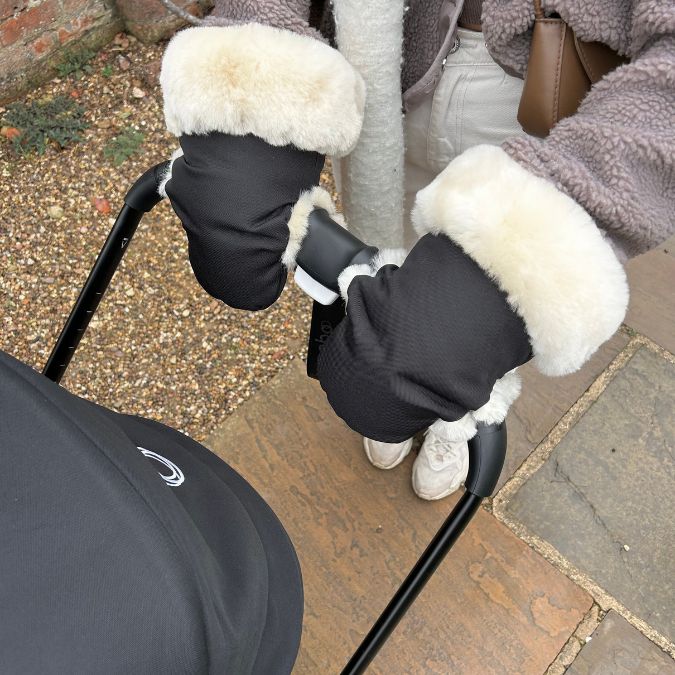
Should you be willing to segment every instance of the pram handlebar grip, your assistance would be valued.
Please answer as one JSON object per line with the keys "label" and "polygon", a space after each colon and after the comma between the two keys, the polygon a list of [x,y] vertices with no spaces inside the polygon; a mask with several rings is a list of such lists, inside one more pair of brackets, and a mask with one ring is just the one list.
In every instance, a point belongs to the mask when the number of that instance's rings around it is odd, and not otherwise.
{"label": "pram handlebar grip", "polygon": [[507,445],[507,432],[505,422],[491,425],[479,425],[477,434],[468,442],[469,456],[469,468],[467,477],[465,481],[465,487],[467,491],[483,498],[490,497],[494,492],[503,467]]}
{"label": "pram handlebar grip", "polygon": [[124,201],[127,205],[137,211],[144,213],[151,211],[154,206],[161,201],[163,197],[159,193],[159,187],[170,162],[167,161],[156,165],[149,169],[134,183],[125,196]]}
{"label": "pram handlebar grip", "polygon": [[[331,219],[327,211],[323,209],[315,209],[309,214],[307,231],[296,259],[301,274],[296,273],[296,282],[308,295],[322,304],[332,304],[339,295],[338,277],[343,270],[353,264],[368,264],[379,250],[364,243],[343,227]],[[310,285],[303,281],[303,272],[315,283]]]}

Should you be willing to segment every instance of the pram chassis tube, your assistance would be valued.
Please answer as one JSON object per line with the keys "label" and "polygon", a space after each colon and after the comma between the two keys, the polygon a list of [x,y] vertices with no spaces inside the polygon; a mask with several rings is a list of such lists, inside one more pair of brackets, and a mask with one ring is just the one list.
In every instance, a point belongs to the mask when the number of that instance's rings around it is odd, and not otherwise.
{"label": "pram chassis tube", "polygon": [[[342,671],[340,675],[358,675],[363,673],[391,634],[475,514],[484,498],[493,494],[503,466],[507,441],[505,423],[493,425],[479,425],[477,435],[469,441],[469,470],[465,485],[465,492]],[[149,212],[162,198],[157,191],[167,166],[166,161],[150,169],[136,181],[125,197],[125,203],[110,232],[44,367],[43,374],[54,382],[60,382],[84,333],[129,245],[144,213]]]}
{"label": "pram chassis tube", "polygon": [[111,280],[114,275],[145,212],[149,211],[162,199],[158,193],[158,187],[165,164],[161,164],[154,167],[141,176],[127,193],[124,204],[73,307],[42,372],[49,379],[55,382],[60,382]]}
{"label": "pram chassis tube", "polygon": [[465,483],[466,489],[454,508],[403,582],[342,671],[340,675],[359,675],[364,672],[436,570],[477,511],[483,499],[493,493],[503,466],[507,444],[506,425],[502,423],[497,425],[479,426],[477,435],[469,442],[469,472]]}

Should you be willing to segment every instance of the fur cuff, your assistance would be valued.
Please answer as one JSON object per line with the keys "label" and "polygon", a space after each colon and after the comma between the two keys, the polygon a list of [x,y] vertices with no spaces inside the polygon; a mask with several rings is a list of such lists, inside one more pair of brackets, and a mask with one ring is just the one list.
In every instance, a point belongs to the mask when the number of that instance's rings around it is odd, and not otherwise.
{"label": "fur cuff", "polygon": [[430,428],[434,434],[449,442],[469,441],[477,432],[477,423],[494,424],[502,422],[505,418],[511,405],[519,396],[521,389],[521,382],[520,375],[514,369],[495,382],[488,402],[476,411],[469,412],[457,421],[449,422],[439,419]]}
{"label": "fur cuff", "polygon": [[627,309],[628,287],[624,271],[608,242],[585,210],[551,183],[528,172],[498,147],[482,145],[469,149],[452,162],[430,185],[418,193],[412,217],[417,233],[446,234],[481,266],[507,295],[510,305],[525,321],[538,369],[548,375],[561,375],[576,371],[619,327]]}
{"label": "fur cuff", "polygon": [[369,264],[358,264],[352,265],[344,269],[338,278],[338,285],[340,289],[340,293],[344,301],[348,302],[348,289],[351,282],[356,276],[372,276],[376,275],[380,268],[386,265],[393,265],[400,267],[405,259],[407,253],[402,249],[381,249],[373,258]]}
{"label": "fur cuff", "polygon": [[288,222],[289,240],[281,261],[290,270],[295,269],[295,262],[308,228],[308,219],[310,214],[314,209],[319,208],[326,210],[332,219],[344,227],[344,222],[340,214],[336,213],[334,204],[328,192],[318,185],[301,194],[292,211]]}
{"label": "fur cuff", "polygon": [[488,402],[472,413],[476,422],[487,424],[494,424],[502,422],[505,419],[510,407],[520,394],[521,390],[521,380],[520,376],[515,369],[505,374],[503,377],[496,381],[489,398]]}
{"label": "fur cuff", "polygon": [[164,200],[168,197],[166,190],[167,183],[168,183],[172,176],[172,170],[175,160],[182,156],[183,156],[183,150],[179,146],[172,154],[170,158],[169,163],[163,173],[158,189],[158,193]]}
{"label": "fur cuff", "polygon": [[475,436],[477,429],[475,421],[471,413],[468,413],[458,420],[453,422],[448,422],[441,419],[436,420],[429,428],[432,433],[447,442],[466,442]]}
{"label": "fur cuff", "polygon": [[177,136],[184,134],[204,134],[215,131],[236,135],[254,134],[274,146],[293,145],[299,149],[343,157],[352,150],[360,134],[365,100],[365,86],[359,74],[338,51],[315,39],[252,22],[244,25],[199,27],[183,30],[172,39],[165,52],[160,79],[164,97],[164,111],[168,130]]}

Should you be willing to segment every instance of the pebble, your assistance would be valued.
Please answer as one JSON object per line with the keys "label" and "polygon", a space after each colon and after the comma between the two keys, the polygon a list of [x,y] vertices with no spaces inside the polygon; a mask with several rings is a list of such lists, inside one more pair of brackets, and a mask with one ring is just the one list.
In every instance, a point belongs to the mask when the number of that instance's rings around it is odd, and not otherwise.
{"label": "pebble", "polygon": [[59,219],[63,217],[64,213],[64,209],[60,206],[56,205],[52,205],[47,208],[47,213],[49,217],[55,219]]}
{"label": "pebble", "polygon": [[116,63],[119,69],[123,71],[128,71],[131,66],[131,62],[124,56],[120,54],[116,58]]}

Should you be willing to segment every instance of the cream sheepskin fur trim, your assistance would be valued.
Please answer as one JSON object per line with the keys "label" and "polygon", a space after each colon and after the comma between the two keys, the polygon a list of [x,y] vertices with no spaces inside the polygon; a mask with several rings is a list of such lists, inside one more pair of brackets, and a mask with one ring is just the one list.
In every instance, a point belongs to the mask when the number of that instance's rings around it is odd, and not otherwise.
{"label": "cream sheepskin fur trim", "polygon": [[338,285],[340,290],[340,294],[345,302],[348,302],[348,288],[353,279],[357,276],[372,276],[372,270],[370,264],[356,264],[348,267],[343,270],[338,277]]}
{"label": "cream sheepskin fur trim", "polygon": [[308,219],[311,212],[317,208],[325,209],[333,219],[344,227],[344,222],[335,211],[335,207],[329,193],[319,185],[301,194],[292,211],[288,222],[289,240],[281,261],[290,270],[295,269],[295,262],[308,228]]}
{"label": "cream sheepskin fur trim", "polygon": [[184,134],[204,134],[215,131],[238,135],[253,134],[276,146],[293,145],[300,149],[338,156],[347,155],[356,144],[361,129],[365,100],[365,85],[357,72],[338,51],[315,39],[260,24],[253,23],[233,26],[210,26],[189,28],[176,34],[165,51],[160,78],[164,99],[164,112],[168,130],[177,136]]}
{"label": "cream sheepskin fur trim", "polygon": [[420,235],[428,232],[447,235],[481,266],[507,295],[510,305],[525,320],[538,369],[546,375],[561,375],[575,371],[617,330],[627,310],[628,288],[625,273],[611,246],[584,209],[549,182],[530,173],[498,147],[483,145],[468,149],[457,158],[428,186],[418,193],[412,216],[413,224]]}
{"label": "cream sheepskin fur trim", "polygon": [[392,265],[401,266],[407,254],[404,249],[383,249],[374,256],[369,264],[358,264],[352,265],[344,269],[338,278],[338,284],[342,298],[347,302],[348,300],[348,288],[354,277],[364,275],[369,276],[373,276],[378,272],[380,268],[386,265]]}
{"label": "cream sheepskin fur trim", "polygon": [[520,394],[521,388],[521,381],[516,369],[507,373],[495,383],[488,402],[476,411],[470,412],[457,421],[449,422],[439,419],[429,428],[432,432],[442,439],[449,442],[469,441],[477,432],[477,423],[488,424],[500,423],[505,419],[510,407]]}
{"label": "cream sheepskin fur trim", "polygon": [[475,421],[471,413],[467,413],[465,416],[454,422],[448,422],[440,419],[435,422],[429,427],[429,431],[437,436],[441,439],[448,442],[455,442],[468,441],[475,435],[477,430]]}
{"label": "cream sheepskin fur trim", "polygon": [[495,383],[490,396],[489,401],[480,408],[472,413],[476,422],[487,424],[494,424],[502,422],[505,418],[511,405],[519,396],[521,389],[521,378],[515,369],[507,373]]}
{"label": "cream sheepskin fur trim", "polygon": [[400,248],[394,249],[382,249],[374,256],[371,262],[371,266],[374,275],[382,267],[386,265],[393,265],[400,267],[403,263],[407,254],[405,250]]}
{"label": "cream sheepskin fur trim", "polygon": [[172,170],[175,160],[182,156],[183,156],[183,150],[179,146],[172,154],[168,165],[164,171],[158,189],[158,193],[164,200],[168,197],[166,190],[166,186],[172,176]]}

